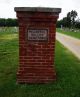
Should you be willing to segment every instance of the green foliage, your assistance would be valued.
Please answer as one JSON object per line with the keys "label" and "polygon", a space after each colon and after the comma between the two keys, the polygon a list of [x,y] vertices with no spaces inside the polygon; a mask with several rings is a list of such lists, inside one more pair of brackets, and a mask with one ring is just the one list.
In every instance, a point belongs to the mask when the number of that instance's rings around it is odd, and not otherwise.
{"label": "green foliage", "polygon": [[78,13],[74,10],[75,11],[71,10],[73,11],[67,13],[67,16],[63,18],[63,19],[57,22],[57,27],[61,27],[59,26],[63,25],[63,27],[71,28],[72,29],[76,28],[80,28],[80,21],[76,22],[78,21],[75,20],[78,15]]}
{"label": "green foliage", "polygon": [[76,20],[75,28],[80,28],[80,20],[78,20],[80,19]]}
{"label": "green foliage", "polygon": [[9,18],[8,19],[0,18],[0,26],[3,27],[7,26],[10,27],[18,26],[18,24],[17,19],[13,19]]}
{"label": "green foliage", "polygon": [[62,45],[58,42],[56,42],[55,60],[55,63],[57,75],[57,80],[55,82],[46,84],[20,84],[16,83],[16,74],[19,62],[18,64],[18,60],[19,54],[18,48],[19,50],[18,43],[18,33],[13,33],[13,29],[15,28],[12,28],[12,32],[10,29],[11,32],[0,32],[0,97],[80,97],[80,60],[79,60],[70,52],[66,49],[65,49],[63,45]]}
{"label": "green foliage", "polygon": [[71,16],[69,11],[67,14],[66,20],[67,19],[66,23],[67,21],[67,27],[70,28],[71,28]]}
{"label": "green foliage", "polygon": [[8,18],[6,21],[6,26],[12,26],[10,27],[17,26],[18,26],[17,19],[12,19]]}
{"label": "green foliage", "polygon": [[0,18],[0,26],[5,26],[6,24],[6,19],[2,18]]}
{"label": "green foliage", "polygon": [[71,23],[71,27],[74,28],[75,24],[75,19],[77,15],[77,13],[74,9],[74,12],[73,9],[70,13]]}
{"label": "green foliage", "polygon": [[62,24],[63,27],[67,27],[67,17],[62,18],[64,19],[58,21],[57,24],[57,28],[60,28]]}

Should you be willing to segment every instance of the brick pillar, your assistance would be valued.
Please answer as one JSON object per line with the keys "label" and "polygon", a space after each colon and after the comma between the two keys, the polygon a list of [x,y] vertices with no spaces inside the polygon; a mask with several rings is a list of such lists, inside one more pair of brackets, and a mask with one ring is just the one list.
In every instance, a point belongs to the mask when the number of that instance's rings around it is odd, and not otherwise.
{"label": "brick pillar", "polygon": [[55,47],[55,39],[56,25],[57,19],[61,10],[60,8],[46,8],[28,7],[16,7],[15,10],[17,13],[18,20],[19,24],[19,66],[17,75],[17,79],[18,83],[46,83],[51,82],[55,80],[56,80],[56,75],[54,63]]}

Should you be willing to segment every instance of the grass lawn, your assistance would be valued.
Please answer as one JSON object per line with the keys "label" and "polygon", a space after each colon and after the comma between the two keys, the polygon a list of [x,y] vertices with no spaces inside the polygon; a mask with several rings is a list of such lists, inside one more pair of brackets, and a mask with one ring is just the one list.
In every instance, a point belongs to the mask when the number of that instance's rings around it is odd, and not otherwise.
{"label": "grass lawn", "polygon": [[57,32],[71,36],[76,38],[80,39],[80,30],[76,30],[76,32],[72,31],[71,31],[68,29],[63,29],[57,28]]}
{"label": "grass lawn", "polygon": [[9,31],[11,32],[0,32],[0,97],[80,97],[80,60],[79,60],[69,51],[65,48],[58,42],[56,42],[56,48],[55,63],[57,75],[57,81],[52,83],[44,84],[17,84],[16,81],[16,74],[18,66],[18,35],[17,31],[16,33],[11,30]]}

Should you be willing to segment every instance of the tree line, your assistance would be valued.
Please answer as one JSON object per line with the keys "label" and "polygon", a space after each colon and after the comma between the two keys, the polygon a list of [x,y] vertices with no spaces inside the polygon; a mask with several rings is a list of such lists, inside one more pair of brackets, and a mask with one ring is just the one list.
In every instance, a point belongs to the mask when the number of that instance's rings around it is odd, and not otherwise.
{"label": "tree line", "polygon": [[0,27],[6,27],[4,26],[11,27],[18,26],[18,22],[17,19],[7,18],[9,19],[1,18],[0,19]]}
{"label": "tree line", "polygon": [[[76,19],[76,18],[78,15],[77,11],[73,10],[72,11],[67,13],[67,16],[57,22],[57,27],[65,27],[70,29],[79,28],[80,28],[80,19]],[[18,22],[17,19],[7,18],[9,19],[1,18],[0,19],[0,27],[7,27],[5,26],[10,27],[18,26]]]}
{"label": "tree line", "polygon": [[80,18],[76,19],[78,15],[77,11],[73,10],[72,11],[67,13],[67,16],[57,22],[57,27],[65,27],[70,29],[79,28],[80,28],[80,19],[78,19]]}

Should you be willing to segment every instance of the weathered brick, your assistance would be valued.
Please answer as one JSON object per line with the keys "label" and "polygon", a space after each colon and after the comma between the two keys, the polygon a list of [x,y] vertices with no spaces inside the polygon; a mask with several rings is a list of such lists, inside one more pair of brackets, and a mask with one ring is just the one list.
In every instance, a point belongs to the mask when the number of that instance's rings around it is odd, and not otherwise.
{"label": "weathered brick", "polygon": [[[54,56],[55,54],[54,55],[55,47],[55,37],[56,27],[56,23],[58,16],[59,12],[47,12],[43,11],[45,12],[37,11],[33,12],[27,11],[17,11],[16,9],[19,25],[19,66],[17,75],[17,79],[18,83],[46,83],[51,82],[55,80],[56,80],[56,75],[54,63]],[[48,29],[48,40],[46,41],[29,41],[27,37],[28,37],[27,30],[29,29]]]}

